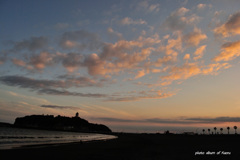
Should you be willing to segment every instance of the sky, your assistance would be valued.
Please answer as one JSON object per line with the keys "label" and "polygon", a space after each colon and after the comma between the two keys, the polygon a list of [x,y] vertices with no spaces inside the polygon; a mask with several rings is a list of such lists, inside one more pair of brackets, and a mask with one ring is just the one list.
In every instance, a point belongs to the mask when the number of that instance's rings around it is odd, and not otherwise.
{"label": "sky", "polygon": [[240,72],[240,2],[236,0],[225,1],[221,0],[130,0],[103,0],[99,1],[95,0],[82,1],[78,0],[48,0],[37,1],[25,0],[21,1],[13,0],[0,0],[0,113],[0,121],[14,123],[15,118],[35,114],[44,114],[68,116],[73,116],[79,111],[79,116],[93,123],[104,123],[114,131],[129,132],[161,132],[168,129],[174,132],[193,131],[199,132],[203,128],[223,127],[226,133],[226,127],[230,125],[233,133],[233,126],[240,126]]}

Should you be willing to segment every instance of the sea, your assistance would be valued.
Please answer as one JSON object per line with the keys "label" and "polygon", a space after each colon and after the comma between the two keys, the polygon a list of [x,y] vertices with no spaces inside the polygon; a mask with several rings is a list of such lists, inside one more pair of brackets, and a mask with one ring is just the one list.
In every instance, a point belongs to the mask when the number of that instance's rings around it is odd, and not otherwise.
{"label": "sea", "polygon": [[33,146],[38,145],[67,143],[74,142],[80,142],[98,140],[106,140],[118,138],[116,136],[110,135],[91,133],[82,133],[74,132],[54,131],[43,130],[29,129],[16,128],[8,127],[0,127],[0,149],[11,149],[24,146],[29,146],[29,145]]}

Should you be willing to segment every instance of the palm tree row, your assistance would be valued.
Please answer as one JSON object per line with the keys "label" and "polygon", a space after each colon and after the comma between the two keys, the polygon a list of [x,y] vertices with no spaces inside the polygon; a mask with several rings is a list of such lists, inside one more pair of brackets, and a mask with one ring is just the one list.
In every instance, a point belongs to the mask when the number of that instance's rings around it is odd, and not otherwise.
{"label": "palm tree row", "polygon": [[[237,126],[232,127],[235,129],[235,134],[237,134]],[[215,130],[215,134],[217,134],[217,128],[216,127],[212,128]],[[221,134],[223,134],[223,128],[220,128]],[[229,133],[230,127],[227,127],[228,133],[229,135],[230,131]],[[208,129],[208,134],[210,134],[211,129]],[[205,129],[202,130],[203,134],[205,134]]]}

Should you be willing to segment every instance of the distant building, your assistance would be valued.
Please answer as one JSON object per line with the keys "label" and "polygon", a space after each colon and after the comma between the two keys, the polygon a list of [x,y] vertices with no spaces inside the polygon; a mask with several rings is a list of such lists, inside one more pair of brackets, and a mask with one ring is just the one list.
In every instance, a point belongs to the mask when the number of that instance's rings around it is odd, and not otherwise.
{"label": "distant building", "polygon": [[76,117],[78,118],[79,117],[79,113],[77,112],[75,116]]}

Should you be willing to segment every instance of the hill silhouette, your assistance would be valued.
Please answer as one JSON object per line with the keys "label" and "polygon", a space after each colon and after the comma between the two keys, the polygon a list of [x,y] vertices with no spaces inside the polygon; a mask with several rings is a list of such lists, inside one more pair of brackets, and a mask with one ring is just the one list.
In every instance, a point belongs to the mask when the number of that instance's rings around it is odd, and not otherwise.
{"label": "hill silhouette", "polygon": [[61,116],[59,115],[55,117],[52,115],[30,115],[23,117],[19,117],[15,119],[14,125],[15,127],[28,128],[42,129],[51,130],[73,131],[82,132],[96,132],[107,133],[112,131],[106,126],[101,124],[96,124],[90,123],[86,120],[79,117],[78,116],[78,112],[75,117],[69,117]]}

